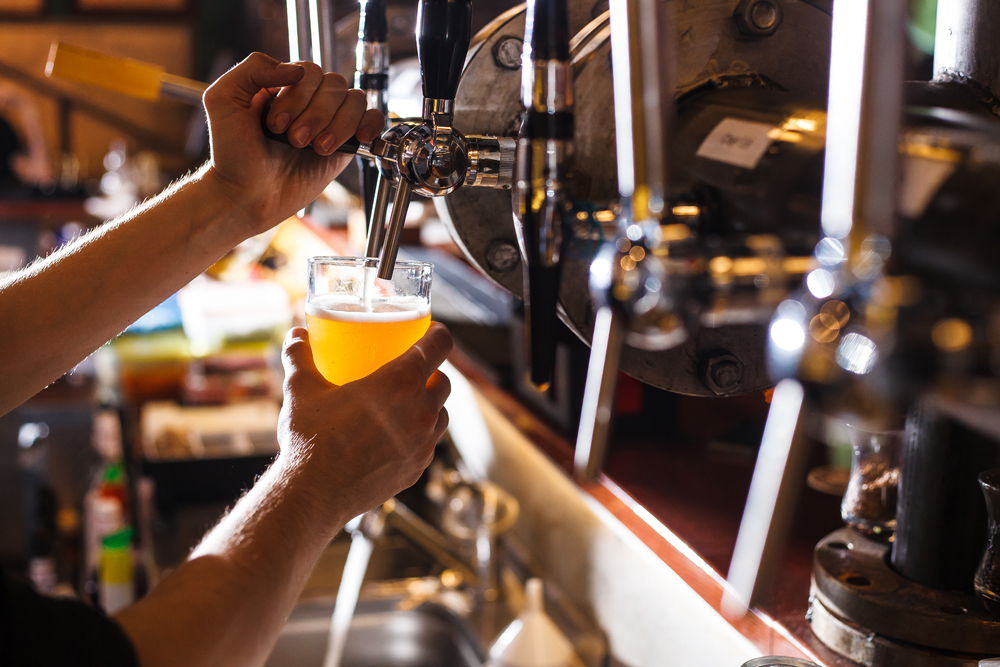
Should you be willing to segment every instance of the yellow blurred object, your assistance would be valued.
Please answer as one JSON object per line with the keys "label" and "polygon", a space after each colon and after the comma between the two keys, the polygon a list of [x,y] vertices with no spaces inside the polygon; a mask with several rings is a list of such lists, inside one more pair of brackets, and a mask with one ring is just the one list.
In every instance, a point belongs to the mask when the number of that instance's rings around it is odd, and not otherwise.
{"label": "yellow blurred object", "polygon": [[90,85],[103,89],[151,101],[158,101],[162,95],[194,104],[200,103],[202,95],[207,87],[205,83],[166,73],[162,66],[132,59],[114,56],[53,41],[45,71],[49,78],[60,78]]}
{"label": "yellow blurred object", "polygon": [[[346,248],[335,248],[299,218],[293,217],[281,223],[265,255],[276,259],[274,272],[264,274],[279,284],[288,292],[293,304],[303,304],[305,299],[308,283],[308,258],[315,256],[336,256],[345,254]],[[302,312],[302,308],[296,306],[296,312]]]}

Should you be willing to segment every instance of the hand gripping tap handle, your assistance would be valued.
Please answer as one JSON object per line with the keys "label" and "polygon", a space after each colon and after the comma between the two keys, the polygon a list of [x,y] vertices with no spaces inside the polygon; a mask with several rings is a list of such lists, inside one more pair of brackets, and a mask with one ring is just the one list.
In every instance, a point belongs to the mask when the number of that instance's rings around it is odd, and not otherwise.
{"label": "hand gripping tap handle", "polygon": [[[271,130],[267,125],[267,116],[273,102],[273,98],[265,104],[261,114],[261,128],[265,137],[276,142],[291,146],[287,133],[277,133]],[[356,136],[352,136],[334,151],[346,154],[353,154],[370,155],[370,147],[362,144]],[[312,142],[303,148],[308,149],[312,147]]]}
{"label": "hand gripping tap handle", "polygon": [[[547,388],[554,377],[558,326],[557,311],[561,278],[561,262],[570,222],[565,219],[571,198],[568,179],[571,169],[573,129],[572,98],[572,76],[569,64],[569,38],[567,0],[537,0],[528,3],[522,77],[524,102],[526,109],[518,139],[517,184],[514,195],[527,267],[524,284],[526,333],[529,350],[531,382],[541,389]],[[555,156],[555,160],[537,158],[542,155]],[[543,183],[544,192],[535,191]]]}

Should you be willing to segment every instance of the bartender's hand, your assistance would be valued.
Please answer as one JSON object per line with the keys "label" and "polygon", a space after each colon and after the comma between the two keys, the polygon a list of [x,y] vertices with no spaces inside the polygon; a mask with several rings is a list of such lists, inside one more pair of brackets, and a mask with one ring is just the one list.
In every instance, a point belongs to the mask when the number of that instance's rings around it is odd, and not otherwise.
{"label": "bartender's hand", "polygon": [[[336,73],[325,73],[313,62],[281,63],[261,53],[253,53],[209,87],[204,96],[210,132],[211,164],[208,174],[216,180],[227,197],[246,214],[249,234],[259,233],[290,216],[314,199],[351,160],[353,156],[335,153],[335,149],[353,136],[366,143],[381,134],[385,119],[378,110],[366,110],[366,99],[362,90],[350,89],[344,78]],[[287,133],[291,147],[265,138],[260,128],[260,117],[266,101],[276,93],[276,97],[268,115],[268,127],[279,133]],[[301,149],[312,141],[313,149]]]}
{"label": "bartender's hand", "polygon": [[286,375],[283,406],[278,431],[282,454],[309,461],[303,467],[330,501],[330,506],[346,512],[341,522],[371,509],[415,483],[431,461],[435,445],[448,426],[448,415],[443,405],[451,390],[449,379],[437,369],[451,351],[453,345],[451,337],[444,325],[433,323],[424,337],[405,353],[367,377],[339,387],[330,384],[315,367],[306,329],[292,328],[286,337],[283,359]]}

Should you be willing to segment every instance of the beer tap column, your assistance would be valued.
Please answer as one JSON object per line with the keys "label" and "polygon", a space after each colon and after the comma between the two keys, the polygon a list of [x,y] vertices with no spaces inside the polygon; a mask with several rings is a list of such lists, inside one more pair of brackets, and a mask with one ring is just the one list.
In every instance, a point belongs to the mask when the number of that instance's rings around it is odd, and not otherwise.
{"label": "beer tap column", "polygon": [[684,287],[670,283],[664,263],[653,253],[661,245],[660,222],[669,215],[666,205],[667,141],[673,109],[673,28],[668,4],[658,0],[623,0],[610,3],[613,78],[620,205],[618,232],[597,254],[590,268],[590,289],[596,312],[593,338],[575,454],[575,474],[581,481],[593,481],[600,471],[607,447],[620,355],[624,343],[652,349],[665,349],[681,343],[687,335],[683,322],[676,314],[678,299],[673,299],[670,292]]}
{"label": "beer tap column", "polygon": [[522,58],[522,99],[526,109],[518,136],[514,206],[518,221],[518,238],[527,268],[524,277],[525,324],[530,363],[530,380],[541,389],[548,388],[554,373],[556,350],[557,310],[561,270],[560,263],[567,235],[564,218],[572,203],[569,179],[572,167],[574,121],[573,112],[573,76],[569,54],[569,36],[566,0],[529,0],[527,7],[526,28]]}
{"label": "beer tap column", "polygon": [[412,128],[400,139],[395,164],[399,177],[391,216],[379,261],[379,278],[391,279],[410,196],[414,192],[429,197],[447,194],[463,183],[468,169],[468,147],[465,137],[453,127],[454,102],[471,35],[471,0],[420,0],[417,17],[417,48],[423,87],[423,123]]}
{"label": "beer tap column", "polygon": [[[387,97],[389,57],[387,30],[386,0],[362,0],[356,54],[356,69],[354,86],[366,93],[368,108],[380,110],[384,116],[388,119]],[[379,188],[378,182],[379,172],[375,162],[359,156],[357,160],[361,189],[365,205],[366,216],[370,224],[373,219],[372,213]],[[380,241],[381,229],[375,237]],[[369,225],[369,239],[373,236]]]}
{"label": "beer tap column", "polygon": [[[781,556],[805,466],[804,414],[830,396],[840,393],[872,371],[880,353],[872,321],[865,322],[867,300],[885,262],[879,248],[887,245],[894,229],[904,71],[906,0],[839,0],[834,8],[823,192],[821,215],[823,237],[815,252],[817,263],[834,284],[819,292],[807,291],[780,304],[770,324],[768,353],[771,375],[784,379],[776,386],[728,575],[731,590],[723,601],[723,611],[730,617],[738,616],[761,600]],[[809,327],[829,305],[851,311],[851,327],[825,335]],[[835,359],[828,375],[817,374],[809,360]]]}

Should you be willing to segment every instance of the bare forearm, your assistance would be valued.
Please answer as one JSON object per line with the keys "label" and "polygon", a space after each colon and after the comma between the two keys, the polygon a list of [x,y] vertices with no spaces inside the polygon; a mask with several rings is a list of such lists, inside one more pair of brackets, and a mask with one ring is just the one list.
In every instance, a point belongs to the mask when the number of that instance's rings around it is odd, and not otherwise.
{"label": "bare forearm", "polygon": [[80,240],[0,283],[0,368],[4,369],[0,392],[0,414],[5,413],[52,382],[161,301],[192,279],[243,238],[232,203],[218,193],[213,181],[204,168],[122,218],[102,225]]}
{"label": "bare forearm", "polygon": [[310,492],[315,486],[302,479],[299,466],[283,455],[256,485],[202,542],[189,559],[143,600],[121,612],[117,618],[135,644],[143,667],[192,666],[245,666],[262,664],[321,552],[344,520],[323,494]]}

